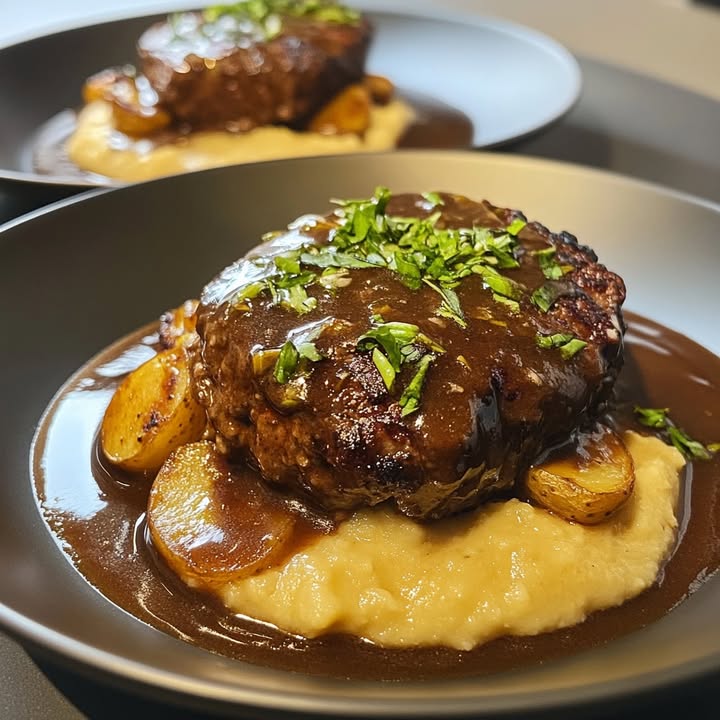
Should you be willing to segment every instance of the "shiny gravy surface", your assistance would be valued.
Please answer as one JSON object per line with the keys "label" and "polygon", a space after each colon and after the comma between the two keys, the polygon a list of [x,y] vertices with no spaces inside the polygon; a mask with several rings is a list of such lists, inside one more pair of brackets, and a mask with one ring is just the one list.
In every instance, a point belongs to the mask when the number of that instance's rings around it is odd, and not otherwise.
{"label": "shiny gravy surface", "polygon": [[[156,324],[151,324],[103,351],[68,381],[45,416],[34,446],[33,468],[36,490],[44,517],[68,558],[105,597],[147,624],[206,649],[252,663],[325,676],[393,680],[471,676],[539,663],[598,645],[639,628],[663,616],[708,578],[720,565],[720,456],[688,464],[685,470],[678,512],[680,524],[676,548],[653,588],[620,606],[594,614],[580,625],[532,637],[500,638],[467,652],[441,647],[384,649],[355,637],[333,635],[311,640],[286,634],[262,622],[231,614],[212,597],[187,589],[164,565],[152,548],[146,528],[145,511],[151,479],[127,475],[107,467],[97,446],[97,433],[105,408],[122,377],[154,354]],[[634,314],[627,313],[626,362],[618,381],[612,419],[619,427],[641,430],[633,419],[633,406],[670,407],[674,420],[692,436],[706,442],[720,441],[720,359],[685,337]]]}

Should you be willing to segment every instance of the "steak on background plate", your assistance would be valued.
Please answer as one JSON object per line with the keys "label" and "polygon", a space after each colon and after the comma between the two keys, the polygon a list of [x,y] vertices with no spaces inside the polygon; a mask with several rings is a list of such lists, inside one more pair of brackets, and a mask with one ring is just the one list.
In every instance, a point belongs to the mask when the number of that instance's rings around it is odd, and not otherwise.
{"label": "steak on background plate", "polygon": [[199,12],[178,14],[152,26],[138,40],[138,50],[142,71],[159,97],[159,105],[177,121],[195,129],[223,129],[245,131],[257,126],[279,124],[299,127],[346,86],[362,79],[371,33],[369,24],[355,12],[329,2],[267,0],[253,4],[261,9],[253,14],[250,2]]}

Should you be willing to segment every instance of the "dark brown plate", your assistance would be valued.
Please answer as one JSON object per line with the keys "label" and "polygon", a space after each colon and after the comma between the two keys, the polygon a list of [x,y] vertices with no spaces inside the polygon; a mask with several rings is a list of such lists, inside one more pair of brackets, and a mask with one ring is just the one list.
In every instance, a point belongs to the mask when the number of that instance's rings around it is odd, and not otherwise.
{"label": "dark brown plate", "polygon": [[694,595],[660,621],[600,648],[520,671],[458,681],[390,684],[331,680],[266,669],[212,655],[148,627],[102,598],[73,568],[60,551],[39,515],[29,477],[30,444],[40,415],[64,380],[103,347],[191,295],[220,268],[247,250],[266,229],[279,227],[302,212],[327,209],[329,197],[363,196],[382,183],[398,192],[438,187],[521,209],[553,228],[570,230],[596,249],[605,262],[624,276],[630,290],[627,308],[683,332],[718,355],[720,348],[716,270],[720,265],[720,207],[614,175],[546,161],[500,155],[408,152],[365,156],[306,159],[220,169],[75,198],[12,223],[0,231],[0,302],[4,340],[0,346],[0,463],[0,624],[20,639],[66,662],[126,684],[137,684],[160,697],[250,714],[265,709],[340,715],[485,716],[529,710],[596,709],[604,703],[651,692],[720,670],[719,575],[709,579]]}

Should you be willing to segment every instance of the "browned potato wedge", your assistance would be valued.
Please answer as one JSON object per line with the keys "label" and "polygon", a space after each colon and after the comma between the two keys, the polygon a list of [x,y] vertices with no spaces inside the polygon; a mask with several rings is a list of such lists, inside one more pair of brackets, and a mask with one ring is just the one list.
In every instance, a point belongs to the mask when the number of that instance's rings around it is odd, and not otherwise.
{"label": "browned potato wedge", "polygon": [[124,77],[113,83],[111,101],[114,124],[117,130],[128,135],[140,137],[148,136],[168,126],[171,121],[170,115],[162,109],[154,105],[145,105],[141,104],[135,78]]}
{"label": "browned potato wedge", "polygon": [[620,437],[609,429],[604,429],[581,436],[573,451],[551,459],[530,469],[526,479],[526,488],[529,495],[538,504],[567,519],[584,524],[597,524],[607,519],[629,499],[634,486],[634,468],[632,459]]}
{"label": "browned potato wedge", "polygon": [[188,444],[178,449],[163,465],[154,481],[149,498],[147,518],[153,543],[170,568],[191,586],[207,588],[252,574],[273,565],[286,554],[295,525],[295,517],[274,499],[249,469],[232,470],[210,442],[205,441]]}
{"label": "browned potato wedge", "polygon": [[369,126],[371,105],[369,92],[363,85],[356,84],[348,86],[337,95],[312,118],[308,130],[323,134],[356,134],[362,136]]}
{"label": "browned potato wedge", "polygon": [[204,410],[191,394],[189,359],[185,348],[181,343],[178,346],[161,352],[130,373],[117,389],[107,409],[102,423],[100,437],[102,449],[109,461],[127,470],[137,472],[155,472],[170,454],[181,445],[200,439],[207,421]]}
{"label": "browned potato wedge", "polygon": [[194,333],[196,324],[196,312],[199,302],[195,299],[188,299],[180,306],[166,312],[161,316],[160,321],[159,337],[160,343],[163,348],[169,348],[175,346],[181,338],[186,339],[186,335]]}
{"label": "browned potato wedge", "polygon": [[82,90],[83,100],[87,103],[99,100],[103,100],[111,104],[114,124],[119,131],[129,135],[141,137],[149,135],[168,126],[172,120],[169,114],[155,105],[142,103],[137,85],[137,78],[121,68],[111,68],[97,73],[86,80]]}
{"label": "browned potato wedge", "polygon": [[363,84],[370,94],[372,101],[380,105],[386,105],[392,99],[394,92],[394,85],[390,80],[382,76],[374,75],[366,75],[363,79]]}
{"label": "browned potato wedge", "polygon": [[114,84],[121,78],[126,76],[121,69],[115,68],[109,68],[101,71],[89,77],[85,82],[82,89],[82,96],[85,103],[90,103],[99,100],[110,100],[112,96],[112,89]]}

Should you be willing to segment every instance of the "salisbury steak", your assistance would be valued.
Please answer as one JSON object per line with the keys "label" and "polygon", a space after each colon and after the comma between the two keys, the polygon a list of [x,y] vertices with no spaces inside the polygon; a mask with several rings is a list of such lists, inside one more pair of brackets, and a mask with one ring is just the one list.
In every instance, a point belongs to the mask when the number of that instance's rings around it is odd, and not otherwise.
{"label": "salisbury steak", "polygon": [[566,233],[554,234],[538,223],[526,223],[521,213],[449,194],[397,195],[379,189],[372,200],[345,202],[333,216],[305,216],[247,258],[232,265],[205,288],[198,313],[199,340],[194,375],[196,393],[214,428],[219,449],[232,457],[251,459],[267,481],[303,494],[327,509],[347,509],[393,499],[402,512],[416,518],[436,518],[473,506],[513,486],[516,479],[547,446],[562,441],[601,412],[622,362],[622,280],[597,262],[595,254]]}
{"label": "salisbury steak", "polygon": [[369,26],[357,13],[328,2],[268,0],[267,2],[239,3],[199,13],[184,13],[152,26],[139,38],[138,49],[143,72],[158,95],[159,105],[179,123],[185,123],[193,129],[223,128],[244,131],[257,126],[276,123],[299,126],[347,85],[362,79],[370,37]]}

